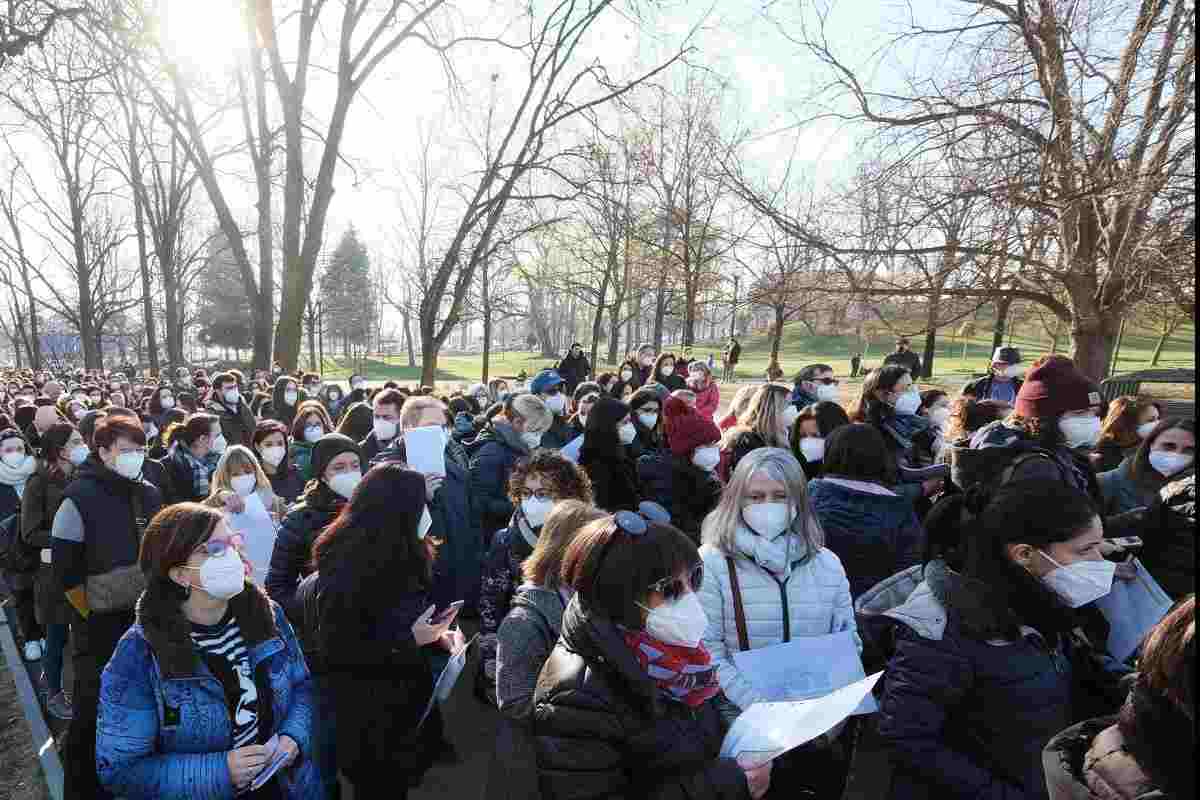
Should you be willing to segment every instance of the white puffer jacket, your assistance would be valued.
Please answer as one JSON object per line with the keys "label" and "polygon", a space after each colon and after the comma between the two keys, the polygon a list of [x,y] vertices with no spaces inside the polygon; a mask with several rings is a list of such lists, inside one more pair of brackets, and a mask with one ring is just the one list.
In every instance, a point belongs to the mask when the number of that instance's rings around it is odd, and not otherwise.
{"label": "white puffer jacket", "polygon": [[[823,635],[851,630],[860,651],[862,647],[857,631],[848,580],[838,556],[823,547],[812,558],[803,561],[806,549],[802,538],[792,533],[790,553],[785,550],[786,538],[782,535],[772,542],[742,527],[736,534],[737,554],[735,558],[750,649],[755,649],[805,636]],[[700,599],[709,620],[703,641],[717,667],[719,683],[727,699],[742,709],[764,699],[734,664],[732,655],[740,649],[726,553],[706,543],[700,550],[704,568]],[[786,592],[786,624],[783,598]]]}

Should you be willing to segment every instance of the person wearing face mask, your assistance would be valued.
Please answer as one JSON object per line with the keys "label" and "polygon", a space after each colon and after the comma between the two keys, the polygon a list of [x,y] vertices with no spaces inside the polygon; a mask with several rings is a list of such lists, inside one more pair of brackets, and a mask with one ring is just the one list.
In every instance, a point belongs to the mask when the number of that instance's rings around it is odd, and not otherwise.
{"label": "person wearing face mask", "polygon": [[299,472],[291,463],[287,456],[288,450],[288,429],[276,420],[259,420],[253,439],[253,449],[270,483],[272,491],[287,505],[291,505],[304,492],[304,481]]}
{"label": "person wearing face mask", "polygon": [[915,471],[932,461],[932,445],[936,435],[928,418],[918,415],[923,400],[911,375],[904,366],[893,364],[872,371],[864,381],[860,395],[850,408],[848,414],[851,421],[870,424],[881,433],[896,464],[901,479],[895,490],[915,504],[940,492],[949,473],[946,466],[937,467],[933,474]]}
{"label": "person wearing face mask", "polygon": [[217,416],[199,412],[189,416],[184,423],[173,423],[166,432],[170,454],[163,464],[168,474],[167,502],[172,503],[189,501],[198,503],[208,496],[211,484],[211,478],[221,454],[227,447]]}
{"label": "person wearing face mask", "polygon": [[837,428],[826,440],[821,476],[807,485],[814,512],[825,533],[825,545],[839,557],[849,577],[851,594],[856,598],[881,581],[920,562],[925,544],[925,535],[912,503],[895,492],[896,469],[881,434],[870,426],[857,422]]}
{"label": "person wearing face mask", "polygon": [[649,381],[657,383],[667,387],[668,392],[686,388],[686,372],[681,376],[676,370],[676,358],[674,354],[669,352],[664,352],[659,354],[654,363],[652,372]]}
{"label": "person wearing face mask", "polygon": [[696,402],[695,406],[697,413],[708,419],[714,419],[720,404],[720,389],[712,375],[711,367],[704,361],[697,360],[689,363],[688,370],[687,388],[696,393]]}
{"label": "person wearing face mask", "polygon": [[443,619],[432,619],[438,607],[431,597],[433,553],[441,536],[426,508],[426,478],[395,463],[372,467],[353,494],[343,514],[319,536],[311,551],[317,571],[303,582],[299,595],[308,645],[314,652],[323,701],[331,704],[334,740],[331,752],[325,752],[324,738],[329,732],[322,707],[315,761],[332,760],[361,798],[385,786],[388,797],[406,798],[444,748],[442,715],[436,702],[425,722],[417,726],[434,690],[429,662],[466,644],[461,631],[451,628],[456,615],[453,611]]}
{"label": "person wearing face mask", "polygon": [[256,421],[246,398],[243,398],[238,379],[233,373],[223,372],[214,376],[212,382],[213,388],[205,408],[207,412],[218,417],[226,441],[230,444],[251,445]]}
{"label": "person wearing face mask", "polygon": [[799,417],[799,411],[791,401],[789,389],[783,384],[769,383],[757,387],[737,424],[725,431],[721,444],[722,458],[720,473],[727,480],[742,459],[753,450],[764,447],[788,448],[790,440],[790,432]]}
{"label": "person wearing face mask", "polygon": [[704,570],[695,547],[682,532],[662,523],[649,523],[631,512],[621,512],[588,524],[567,547],[562,570],[563,582],[575,592],[562,615],[561,634],[538,678],[532,702],[537,710],[532,724],[543,800],[631,797],[703,800],[763,798],[773,781],[771,765],[746,771],[733,759],[719,757],[722,727],[713,699],[719,691],[713,656],[701,640],[708,623],[696,593]]}
{"label": "person wearing face mask", "polygon": [[637,473],[636,463],[630,455],[629,448],[636,438],[636,429],[631,418],[629,406],[612,398],[601,398],[595,404],[588,418],[579,463],[590,479],[596,506],[610,512],[621,510],[636,511],[640,502],[644,499],[642,485]]}
{"label": "person wearing face mask", "polygon": [[274,525],[287,512],[286,504],[274,492],[253,451],[240,445],[232,445],[221,457],[212,478],[212,489],[204,504],[221,510],[228,515],[241,514],[247,510],[247,502],[253,494],[271,518],[272,526],[269,533],[261,528],[242,530],[237,527],[236,517],[226,518],[232,529],[243,537],[245,559],[252,570],[251,577],[256,585],[264,586],[275,541]]}
{"label": "person wearing face mask", "polygon": [[62,500],[65,489],[78,468],[88,458],[89,450],[82,437],[74,427],[66,423],[57,423],[44,433],[42,454],[37,463],[37,470],[26,482],[21,505],[21,536],[26,545],[39,556],[34,588],[37,622],[44,631],[42,682],[48,688],[47,711],[59,720],[69,720],[72,715],[70,695],[62,690],[63,654],[71,621],[71,613],[65,597],[53,580],[51,529],[55,514]]}
{"label": "person wearing face mask", "polygon": [[[117,796],[131,798],[262,796],[293,800],[320,796],[320,776],[312,753],[314,704],[312,681],[296,636],[280,608],[247,579],[237,535],[230,532],[218,511],[187,502],[160,511],[147,529],[139,561],[147,591],[138,604],[136,622],[121,640],[103,673],[95,747],[101,784]],[[283,769],[254,792],[246,791],[274,754],[266,745],[275,740],[285,760]]]}
{"label": "person wearing face mask", "polygon": [[720,460],[720,432],[710,416],[701,414],[678,397],[669,396],[664,403],[664,427],[670,450],[643,456],[637,460],[638,473],[646,498],[655,501],[669,511],[671,523],[699,543],[701,524],[706,515],[716,507],[721,497],[722,483],[715,473]]}
{"label": "person wearing face mask", "polygon": [[643,456],[657,454],[665,448],[661,411],[662,405],[668,395],[664,388],[657,384],[653,384],[637,389],[630,397],[628,401],[631,412],[631,418],[637,435],[635,440],[629,448],[630,457],[636,461]]}
{"label": "person wearing face mask", "polygon": [[529,455],[540,446],[543,431],[550,426],[552,415],[538,396],[526,393],[510,395],[503,405],[503,410],[492,418],[468,448],[470,459],[470,492],[479,514],[484,546],[489,547],[494,534],[508,525],[516,509],[510,498],[508,489],[510,476],[516,463]]}
{"label": "person wearing face mask", "polygon": [[508,527],[496,533],[484,562],[479,604],[481,657],[480,674],[476,682],[476,693],[487,702],[495,706],[496,664],[496,637],[501,623],[508,613],[512,599],[521,583],[521,565],[533,552],[547,516],[558,501],[572,499],[591,504],[593,500],[591,482],[580,467],[551,452],[539,451],[526,460],[517,463],[510,479],[510,495],[516,509]]}
{"label": "person wearing face mask", "polygon": [[1020,351],[1012,347],[997,347],[993,354],[989,374],[970,383],[963,387],[961,395],[965,397],[972,397],[978,400],[995,400],[1009,405],[1013,405],[1023,382],[1022,377],[1025,369]]}
{"label": "person wearing face mask", "polygon": [[543,434],[540,444],[542,448],[561,449],[573,438],[571,430],[567,422],[569,414],[569,403],[564,380],[555,370],[546,369],[537,374],[530,383],[530,391],[539,397],[553,416],[552,424]]}
{"label": "person wearing face mask", "polygon": [[1007,480],[1014,481],[1036,478],[1064,482],[1090,495],[1098,508],[1103,507],[1103,501],[1092,464],[1085,451],[1098,441],[1102,424],[1095,410],[1101,400],[1099,387],[1077,369],[1071,359],[1060,355],[1049,355],[1035,362],[1020,390],[1012,413],[1005,419],[980,428],[972,435],[969,446],[973,451],[1004,447],[993,457],[996,464],[1010,464]]}
{"label": "person wearing face mask", "polygon": [[813,364],[803,368],[795,377],[791,400],[801,411],[808,406],[823,401],[829,401],[836,402],[839,398],[839,384],[834,375],[833,368],[827,364]]}
{"label": "person wearing face mask", "polygon": [[1134,453],[1113,470],[1099,474],[1097,478],[1104,501],[1104,511],[1106,516],[1119,514],[1150,505],[1166,485],[1194,464],[1196,441],[1194,420],[1175,418],[1157,423]]}
{"label": "person wearing face mask", "polygon": [[271,412],[269,416],[289,427],[293,423],[302,398],[297,382],[288,376],[281,376],[275,381],[271,397],[270,404]]}
{"label": "person wearing face mask", "polygon": [[574,395],[577,386],[588,379],[592,372],[591,365],[584,353],[582,345],[577,342],[572,344],[568,354],[559,363],[556,368],[557,372],[563,378],[565,385],[565,391],[570,395]]}
{"label": "person wearing face mask", "polygon": [[789,440],[791,451],[803,467],[807,479],[812,480],[821,473],[828,436],[836,429],[849,423],[848,415],[838,403],[830,401],[821,401],[802,409],[791,429]]}
{"label": "person wearing face mask", "polygon": [[312,466],[312,455],[315,444],[324,436],[333,431],[333,424],[320,401],[310,400],[300,404],[291,428],[291,444],[288,455],[289,460],[299,472],[305,483],[317,475]]}
{"label": "person wearing face mask", "polygon": [[103,417],[94,430],[92,453],[76,470],[54,517],[51,529],[51,560],[54,580],[71,604],[71,627],[77,630],[73,645],[73,715],[65,738],[70,750],[64,761],[64,797],[107,797],[98,782],[95,743],[101,673],[122,635],[134,620],[134,607],[146,584],[137,562],[143,531],[163,503],[159,490],[141,477],[145,453],[145,434],[138,421],[122,416]]}
{"label": "person wearing face mask", "polygon": [[897,338],[895,351],[886,356],[883,362],[883,366],[897,365],[906,369],[914,380],[921,377],[921,359],[911,348],[911,343],[906,337]]}
{"label": "person wearing face mask", "polygon": [[16,515],[16,538],[11,547],[21,550],[25,565],[4,570],[4,577],[12,592],[19,630],[24,643],[24,658],[34,662],[42,657],[44,630],[37,620],[36,613],[35,581],[38,563],[33,550],[25,546],[20,535],[20,521],[26,484],[37,468],[37,461],[29,452],[29,446],[18,430],[10,427],[0,432],[0,520]]}
{"label": "person wearing face mask", "polygon": [[917,413],[930,423],[929,436],[917,436],[915,442],[916,446],[914,455],[918,464],[925,465],[933,463],[941,452],[945,442],[944,434],[951,412],[951,399],[947,393],[939,389],[931,389],[921,392],[921,405]]}
{"label": "person wearing face mask", "polygon": [[1133,456],[1141,444],[1155,428],[1162,417],[1162,410],[1157,402],[1151,399],[1132,396],[1121,396],[1109,403],[1108,412],[1101,425],[1101,435],[1091,456],[1093,466],[1099,474],[1115,469],[1125,460]]}
{"label": "person wearing face mask", "polygon": [[656,351],[653,345],[643,344],[638,349],[632,359],[635,366],[634,380],[636,381],[635,388],[643,386],[652,381],[656,357]]}
{"label": "person wearing face mask", "polygon": [[283,607],[295,625],[302,621],[296,602],[296,589],[300,580],[311,572],[312,545],[320,533],[339,513],[361,479],[364,462],[358,444],[342,434],[330,433],[320,438],[313,448],[311,464],[314,476],[308,483],[300,501],[290,509],[280,525],[271,556],[265,587],[269,596]]}
{"label": "person wearing face mask", "polygon": [[617,373],[609,392],[612,396],[622,400],[625,391],[628,387],[631,391],[635,391],[641,386],[640,375],[640,366],[637,357],[629,357],[619,367]]}
{"label": "person wearing face mask", "polygon": [[571,407],[573,411],[567,423],[573,441],[582,436],[586,425],[586,420],[595,402],[604,392],[598,383],[585,381],[578,384],[573,392]]}
{"label": "person wearing face mask", "polygon": [[1060,481],[1031,480],[1004,484],[988,499],[956,494],[941,500],[932,513],[954,521],[961,530],[953,558],[935,557],[925,565],[919,585],[907,595],[872,590],[859,602],[860,624],[891,644],[877,725],[893,768],[889,798],[1047,798],[1042,751],[1052,736],[1082,718],[1114,712],[1122,697],[1117,676],[1096,668],[1102,652],[1091,643],[1105,639],[1088,633],[1090,604],[1111,591],[1116,564],[1102,558],[1103,525],[1087,495]]}
{"label": "person wearing face mask", "polygon": [[[331,419],[340,422],[345,411],[348,406],[345,402],[345,397],[340,386],[335,383],[329,383],[322,386],[315,395],[325,407]],[[315,396],[310,393],[310,397]]]}
{"label": "person wearing face mask", "polygon": [[[717,508],[704,520],[701,553],[705,572],[699,596],[709,622],[702,638],[713,659],[722,693],[717,705],[728,724],[753,703],[766,700],[734,661],[733,653],[780,644],[801,636],[820,636],[849,630],[858,642],[849,585],[839,557],[824,547],[821,527],[810,507],[804,475],[798,461],[785,449],[766,447],[751,452],[740,462]],[[776,760],[772,780],[777,794],[807,789],[817,797],[839,797],[846,770],[824,740]]]}
{"label": "person wearing face mask", "polygon": [[401,409],[405,401],[404,397],[397,389],[383,389],[372,400],[373,418],[372,430],[359,444],[365,458],[368,462],[372,460],[395,441],[400,431],[400,423]]}

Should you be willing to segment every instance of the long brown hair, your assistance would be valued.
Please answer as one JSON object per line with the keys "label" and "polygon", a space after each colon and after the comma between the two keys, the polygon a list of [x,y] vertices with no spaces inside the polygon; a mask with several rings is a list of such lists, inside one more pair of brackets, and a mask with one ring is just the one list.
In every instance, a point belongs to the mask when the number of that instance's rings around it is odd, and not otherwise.
{"label": "long brown hair", "polygon": [[175,609],[188,597],[188,591],[170,579],[170,569],[186,564],[197,547],[207,541],[222,518],[221,511],[193,502],[184,502],[167,506],[158,512],[149,523],[142,537],[139,555],[139,567],[147,580],[146,602],[162,609]]}
{"label": "long brown hair", "polygon": [[1097,446],[1099,447],[1111,442],[1124,449],[1137,447],[1141,440],[1137,432],[1139,416],[1146,408],[1152,406],[1158,408],[1158,404],[1147,398],[1140,398],[1130,395],[1117,397],[1110,405],[1108,412],[1102,424],[1102,432]]}

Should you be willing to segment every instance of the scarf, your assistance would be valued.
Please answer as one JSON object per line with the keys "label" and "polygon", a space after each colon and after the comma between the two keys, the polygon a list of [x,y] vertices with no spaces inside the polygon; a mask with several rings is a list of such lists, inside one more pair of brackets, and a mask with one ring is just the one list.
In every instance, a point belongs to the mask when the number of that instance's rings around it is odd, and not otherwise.
{"label": "scarf", "polygon": [[913,448],[913,438],[918,434],[928,429],[931,425],[926,418],[915,415],[894,415],[881,418],[880,425],[893,439],[899,445],[900,449],[906,452]]}
{"label": "scarf", "polygon": [[665,644],[641,630],[624,630],[624,640],[643,669],[655,682],[661,692],[691,707],[698,707],[718,693],[719,689],[715,668],[712,664],[710,655],[702,644],[694,648]]}
{"label": "scarf", "polygon": [[788,575],[793,564],[804,561],[808,555],[806,543],[799,535],[789,530],[771,540],[752,531],[740,522],[735,534],[735,546],[740,553],[774,575],[782,577]]}
{"label": "scarf", "polygon": [[185,447],[176,445],[175,459],[180,461],[191,470],[193,481],[193,495],[206,498],[210,492],[211,475],[215,469],[215,464],[210,463],[210,457],[203,460],[198,459]]}
{"label": "scarf", "polygon": [[0,461],[0,484],[11,486],[20,500],[27,480],[35,471],[37,466],[37,458],[27,457],[20,468],[11,468],[7,463]]}

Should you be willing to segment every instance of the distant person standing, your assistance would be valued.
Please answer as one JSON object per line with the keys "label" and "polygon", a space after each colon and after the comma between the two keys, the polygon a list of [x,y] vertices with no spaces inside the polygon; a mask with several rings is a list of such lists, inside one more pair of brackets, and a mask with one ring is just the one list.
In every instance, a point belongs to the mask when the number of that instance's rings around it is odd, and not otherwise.
{"label": "distant person standing", "polygon": [[862,362],[862,353],[857,353],[850,359],[851,369],[851,377],[858,377]]}
{"label": "distant person standing", "polygon": [[920,358],[911,350],[910,341],[906,338],[899,338],[896,343],[896,350],[884,359],[884,365],[898,364],[908,369],[914,381],[922,377],[922,366]]}
{"label": "distant person standing", "polygon": [[577,342],[572,344],[568,355],[562,359],[557,368],[557,372],[562,378],[566,386],[567,395],[573,395],[578,384],[587,380],[591,373],[591,366],[587,358],[584,354],[582,345]]}
{"label": "distant person standing", "polygon": [[1005,403],[1011,406],[1015,404],[1016,396],[1022,385],[1022,376],[1025,370],[1020,351],[1011,347],[997,347],[993,354],[989,375],[967,384],[962,390],[962,396],[972,397],[978,400],[993,400]]}
{"label": "distant person standing", "polygon": [[724,373],[723,380],[726,382],[732,382],[734,378],[736,366],[740,357],[741,347],[736,336],[731,336],[724,355]]}

